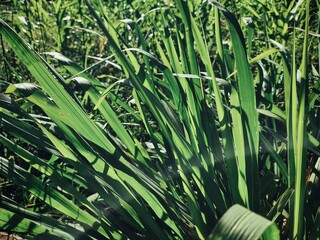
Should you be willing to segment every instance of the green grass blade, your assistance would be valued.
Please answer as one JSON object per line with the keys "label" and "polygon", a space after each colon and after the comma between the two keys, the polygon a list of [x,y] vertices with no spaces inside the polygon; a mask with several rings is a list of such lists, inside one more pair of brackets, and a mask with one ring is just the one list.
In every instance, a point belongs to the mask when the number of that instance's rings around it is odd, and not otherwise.
{"label": "green grass blade", "polygon": [[259,192],[258,155],[259,139],[258,118],[258,114],[256,110],[256,101],[254,83],[247,56],[246,55],[244,38],[240,27],[234,15],[227,10],[224,6],[213,0],[209,1],[221,10],[227,20],[232,42],[238,76],[239,95],[241,107],[241,113],[243,121],[244,139],[246,143],[246,178],[248,189],[250,209],[258,210],[259,206],[259,201],[257,201],[256,193]]}
{"label": "green grass blade", "polygon": [[281,173],[283,177],[286,182],[288,181],[288,173],[287,168],[283,160],[279,155],[274,149],[267,139],[263,134],[260,134],[260,138],[262,146],[267,150],[272,157],[276,163],[279,168]]}
{"label": "green grass blade", "polygon": [[40,236],[47,239],[57,239],[62,237],[65,239],[71,239],[73,240],[77,238],[82,239],[84,238],[89,239],[93,237],[86,233],[83,228],[75,227],[65,224],[50,217],[40,214],[34,212],[25,208],[12,200],[7,198],[3,196],[2,200],[0,204],[0,228],[4,230],[13,231],[18,233],[22,235],[31,236]]}
{"label": "green grass blade", "polygon": [[247,202],[246,187],[241,180],[239,182],[240,175],[237,163],[235,160],[235,155],[232,136],[230,126],[226,123],[230,122],[229,115],[223,103],[222,98],[218,84],[213,71],[208,49],[207,45],[203,40],[200,32],[193,18],[191,18],[192,29],[194,34],[195,41],[199,49],[199,53],[202,60],[205,66],[208,75],[212,81],[215,98],[215,100],[218,116],[221,129],[225,156],[228,167],[228,174],[230,178],[229,183],[231,188],[231,192],[234,202],[243,204],[243,203]]}
{"label": "green grass blade", "polygon": [[280,197],[270,210],[268,214],[267,213],[267,217],[273,221],[274,221],[281,215],[283,211],[286,207],[290,199],[294,193],[294,189],[292,188],[288,188]]}
{"label": "green grass blade", "polygon": [[295,179],[295,194],[294,198],[295,204],[294,214],[293,231],[293,237],[297,239],[303,239],[305,234],[304,225],[304,209],[305,205],[306,183],[306,171],[307,163],[306,159],[307,153],[306,143],[307,139],[306,130],[306,118],[308,109],[307,104],[308,106],[308,71],[307,73],[308,65],[308,44],[309,18],[310,0],[307,0],[305,4],[306,12],[305,27],[305,31],[303,47],[303,55],[301,69],[301,82],[299,94],[298,112],[297,127],[297,138],[295,141],[295,168],[296,172]]}
{"label": "green grass blade", "polygon": [[108,140],[100,128],[88,118],[82,107],[76,102],[74,97],[72,97],[66,89],[70,89],[64,84],[63,78],[59,74],[43,61],[41,57],[29,48],[23,40],[4,22],[0,19],[0,32],[2,35],[13,48],[13,49],[31,73],[53,99],[57,105],[61,110],[61,118],[69,119],[68,123],[85,137],[89,140],[106,149],[111,153],[115,153],[115,148]]}
{"label": "green grass blade", "polygon": [[12,162],[0,157],[0,162],[1,166],[0,170],[2,175],[11,180],[17,184],[24,187],[40,199],[60,211],[74,219],[76,219],[80,222],[91,227],[97,224],[97,231],[103,236],[107,237],[110,234],[106,232],[112,230],[107,228],[105,229],[101,226],[101,222],[97,219],[77,206],[71,201],[65,197],[55,189],[44,183],[39,179],[23,169],[19,167]]}

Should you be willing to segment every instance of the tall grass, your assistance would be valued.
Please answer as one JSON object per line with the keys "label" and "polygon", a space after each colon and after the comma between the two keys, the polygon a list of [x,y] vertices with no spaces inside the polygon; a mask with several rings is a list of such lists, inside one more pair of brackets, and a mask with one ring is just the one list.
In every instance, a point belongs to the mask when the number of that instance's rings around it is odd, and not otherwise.
{"label": "tall grass", "polygon": [[[6,190],[11,183],[23,189],[20,202],[4,193],[0,202],[0,229],[21,234],[26,238],[55,239],[231,239],[237,237],[243,239],[277,239],[282,238],[299,239],[306,238],[315,239],[319,237],[319,199],[317,194],[319,166],[319,132],[317,128],[319,95],[319,84],[313,83],[317,71],[308,64],[310,0],[290,6],[305,9],[304,41],[300,49],[298,39],[293,38],[293,50],[274,40],[268,40],[267,48],[259,52],[254,50],[252,23],[241,27],[235,16],[223,5],[213,0],[203,4],[214,15],[214,39],[208,38],[199,18],[194,17],[191,3],[176,0],[173,8],[162,6],[151,11],[136,22],[127,18],[116,24],[108,18],[107,10],[102,1],[85,0],[88,16],[100,29],[98,34],[106,39],[106,47],[113,53],[87,68],[88,60],[83,61],[83,67],[60,53],[49,51],[40,56],[4,21],[0,19],[0,34],[34,78],[35,82],[10,83],[2,81],[3,91],[0,96],[1,143],[6,152],[0,159],[0,174],[3,178],[2,189]],[[96,66],[112,66],[111,78],[104,82],[95,73]],[[155,17],[153,38],[144,35],[142,27],[149,17]],[[127,41],[117,31],[125,25],[130,31],[131,41]],[[57,70],[43,59],[43,55],[57,61]]]}

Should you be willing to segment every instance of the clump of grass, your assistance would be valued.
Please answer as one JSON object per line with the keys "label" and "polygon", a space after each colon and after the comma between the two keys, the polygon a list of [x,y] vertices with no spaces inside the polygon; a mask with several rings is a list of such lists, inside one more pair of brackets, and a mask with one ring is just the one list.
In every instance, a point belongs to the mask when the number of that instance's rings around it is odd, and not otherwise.
{"label": "clump of grass", "polygon": [[[47,51],[46,56],[54,57],[63,74],[71,76],[65,79],[4,22],[0,19],[0,34],[36,80],[36,83],[5,83],[5,91],[0,95],[1,145],[14,153],[13,158],[0,156],[0,175],[25,189],[28,203],[23,205],[2,194],[0,206],[0,228],[25,235],[30,238],[36,236],[40,239],[152,239],[233,239],[235,235],[243,239],[280,239],[279,228],[283,237],[316,239],[319,235],[318,227],[319,217],[319,201],[316,193],[319,151],[318,130],[313,129],[318,117],[319,85],[311,81],[316,71],[308,73],[309,21],[309,7],[310,1],[306,1],[305,24],[302,59],[295,59],[298,53],[271,39],[260,53],[251,51],[254,30],[253,25],[247,24],[245,36],[235,16],[223,5],[213,0],[204,8],[213,10],[215,39],[208,39],[201,25],[201,20],[194,17],[187,2],[175,0],[175,9],[161,5],[136,22],[127,18],[120,22],[130,29],[130,42],[120,36],[101,1],[94,3],[88,0],[84,2],[105,39],[112,55],[87,68],[87,61],[81,66],[59,53]],[[140,27],[151,15],[157,15],[156,31],[151,42]],[[106,63],[112,66],[113,79],[106,82],[95,76],[95,67]],[[275,86],[271,79],[278,79]],[[306,209],[312,205],[312,212]],[[216,44],[209,47],[208,42]]]}

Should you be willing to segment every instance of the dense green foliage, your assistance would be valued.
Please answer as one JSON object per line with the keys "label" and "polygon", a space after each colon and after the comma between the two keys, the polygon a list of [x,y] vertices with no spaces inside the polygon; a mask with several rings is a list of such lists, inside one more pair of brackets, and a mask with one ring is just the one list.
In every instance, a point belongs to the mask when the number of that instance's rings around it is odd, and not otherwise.
{"label": "dense green foliage", "polygon": [[0,35],[1,47],[0,72],[0,230],[16,233],[28,239],[256,239],[320,239],[320,215],[319,176],[320,172],[319,55],[320,7],[317,1],[304,0],[280,1],[267,0],[197,1],[104,1],[100,0],[56,1],[1,1]]}

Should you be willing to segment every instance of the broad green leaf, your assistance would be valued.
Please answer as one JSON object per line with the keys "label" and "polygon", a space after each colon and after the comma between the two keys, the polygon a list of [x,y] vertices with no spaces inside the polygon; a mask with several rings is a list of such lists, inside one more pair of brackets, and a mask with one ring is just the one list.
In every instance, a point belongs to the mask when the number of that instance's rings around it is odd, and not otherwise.
{"label": "broad green leaf", "polygon": [[273,240],[280,239],[280,233],[277,227],[274,223],[251,211],[239,205],[234,205],[224,214],[206,240],[231,240],[235,239],[244,240],[250,239],[254,240],[263,238]]}

